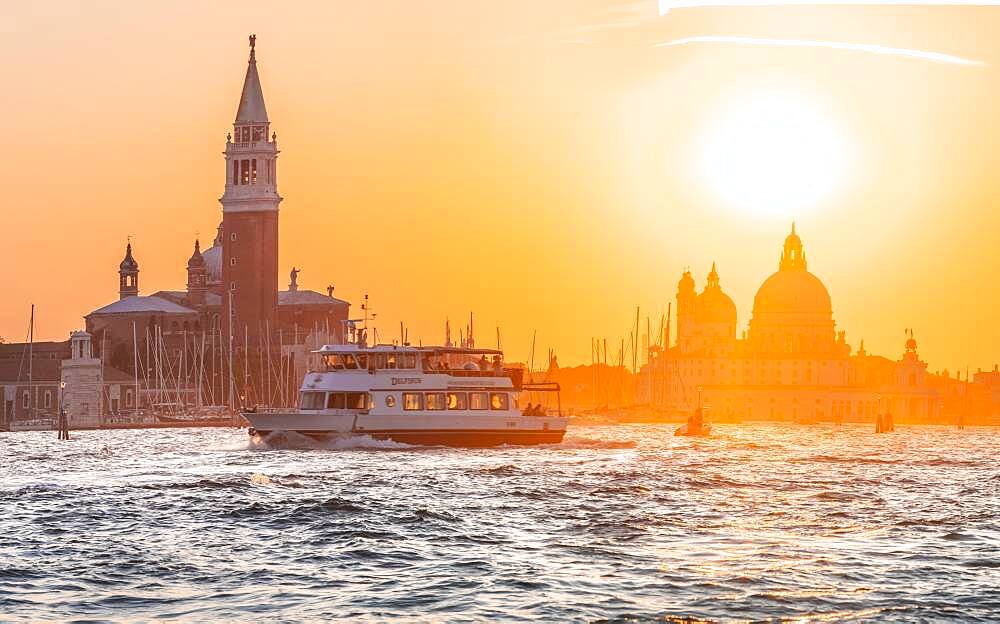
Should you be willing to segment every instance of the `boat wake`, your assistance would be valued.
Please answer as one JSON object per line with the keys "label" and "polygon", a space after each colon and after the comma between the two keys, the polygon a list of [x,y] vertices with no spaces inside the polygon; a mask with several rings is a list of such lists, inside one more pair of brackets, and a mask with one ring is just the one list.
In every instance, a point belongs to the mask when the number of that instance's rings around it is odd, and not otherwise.
{"label": "boat wake", "polygon": [[618,440],[571,435],[566,435],[560,444],[544,445],[548,448],[573,450],[582,449],[628,449],[635,448],[639,443],[634,440]]}
{"label": "boat wake", "polygon": [[318,440],[295,432],[285,431],[276,431],[264,436],[252,436],[248,444],[249,450],[346,450],[357,449],[396,450],[418,448],[414,446],[390,440],[379,440],[367,435],[353,435],[347,434],[322,440]]}

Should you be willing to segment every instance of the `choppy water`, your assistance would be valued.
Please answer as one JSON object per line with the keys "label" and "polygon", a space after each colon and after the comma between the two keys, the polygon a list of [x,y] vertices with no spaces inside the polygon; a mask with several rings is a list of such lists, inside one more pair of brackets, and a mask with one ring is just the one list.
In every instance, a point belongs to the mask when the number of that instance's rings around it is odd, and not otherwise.
{"label": "choppy water", "polygon": [[477,450],[408,447],[359,439],[318,448],[272,449],[250,446],[242,430],[82,431],[63,444],[50,432],[0,435],[0,620],[146,620],[154,618],[207,621],[368,619],[585,621],[632,618],[899,620],[1000,620],[1000,431],[989,429],[904,428],[878,437],[864,427],[753,425],[718,425],[711,439],[674,438],[671,425],[575,428],[560,446]]}

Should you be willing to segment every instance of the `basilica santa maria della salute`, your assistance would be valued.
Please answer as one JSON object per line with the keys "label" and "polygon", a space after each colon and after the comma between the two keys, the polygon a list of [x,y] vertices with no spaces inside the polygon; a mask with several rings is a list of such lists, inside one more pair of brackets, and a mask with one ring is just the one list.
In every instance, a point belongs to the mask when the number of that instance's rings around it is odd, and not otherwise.
{"label": "basilica santa maria della salute", "polygon": [[690,410],[701,405],[709,409],[712,418],[792,420],[802,422],[825,420],[871,420],[880,412],[915,421],[932,421],[940,416],[950,389],[949,377],[930,375],[917,353],[917,344],[911,333],[903,345],[904,355],[898,360],[869,355],[862,346],[853,354],[843,331],[836,328],[830,294],[820,279],[809,271],[804,246],[793,225],[784,242],[777,271],[764,280],[756,294],[747,330],[738,336],[737,307],[724,291],[714,263],[700,294],[689,270],[682,274],[676,295],[677,317],[676,343],[665,348],[654,346],[640,376],[639,400],[672,411]]}

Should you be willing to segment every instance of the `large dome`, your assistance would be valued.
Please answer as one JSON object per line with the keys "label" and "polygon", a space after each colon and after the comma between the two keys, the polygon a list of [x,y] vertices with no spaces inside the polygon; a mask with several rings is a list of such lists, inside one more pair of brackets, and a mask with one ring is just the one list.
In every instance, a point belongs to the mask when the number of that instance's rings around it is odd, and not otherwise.
{"label": "large dome", "polygon": [[770,276],[761,286],[754,299],[753,314],[759,319],[759,315],[772,313],[817,314],[828,316],[832,314],[832,305],[830,295],[820,279],[802,267],[801,269],[782,269]]}
{"label": "large dome", "polygon": [[797,234],[793,222],[791,233],[786,237],[778,271],[765,280],[755,296],[753,312],[754,318],[760,319],[761,315],[776,314],[805,314],[820,315],[829,319],[832,315],[831,299],[826,288],[818,278],[807,271],[807,264],[801,240]]}

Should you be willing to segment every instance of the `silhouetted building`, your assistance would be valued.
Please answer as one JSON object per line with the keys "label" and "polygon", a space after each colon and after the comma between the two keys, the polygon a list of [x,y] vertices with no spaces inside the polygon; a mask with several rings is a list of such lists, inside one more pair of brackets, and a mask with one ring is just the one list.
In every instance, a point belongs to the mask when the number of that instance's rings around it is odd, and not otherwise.
{"label": "silhouetted building", "polygon": [[785,240],[777,271],[765,280],[757,292],[747,332],[737,338],[737,307],[721,288],[719,274],[714,263],[703,291],[697,294],[693,277],[685,270],[677,286],[677,342],[672,347],[650,349],[650,359],[640,375],[640,399],[675,411],[693,410],[700,402],[709,406],[716,417],[749,418],[805,421],[820,420],[869,420],[884,412],[917,421],[939,418],[942,406],[941,395],[929,382],[925,363],[919,359],[912,334],[906,342],[902,359],[896,361],[870,356],[862,350],[853,357],[843,331],[836,331],[830,295],[820,279],[808,271],[803,244],[794,227]]}
{"label": "silhouetted building", "polygon": [[350,304],[334,297],[330,286],[325,294],[299,288],[295,268],[287,291],[278,289],[278,222],[280,198],[277,188],[277,137],[269,125],[252,38],[250,55],[233,129],[226,142],[221,221],[212,245],[203,251],[197,239],[186,265],[186,290],[159,290],[150,295],[140,295],[139,265],[130,242],[119,266],[119,300],[86,314],[86,329],[93,337],[95,356],[130,374],[139,374],[142,395],[140,406],[288,403],[303,375],[308,352],[322,344],[343,342]]}

